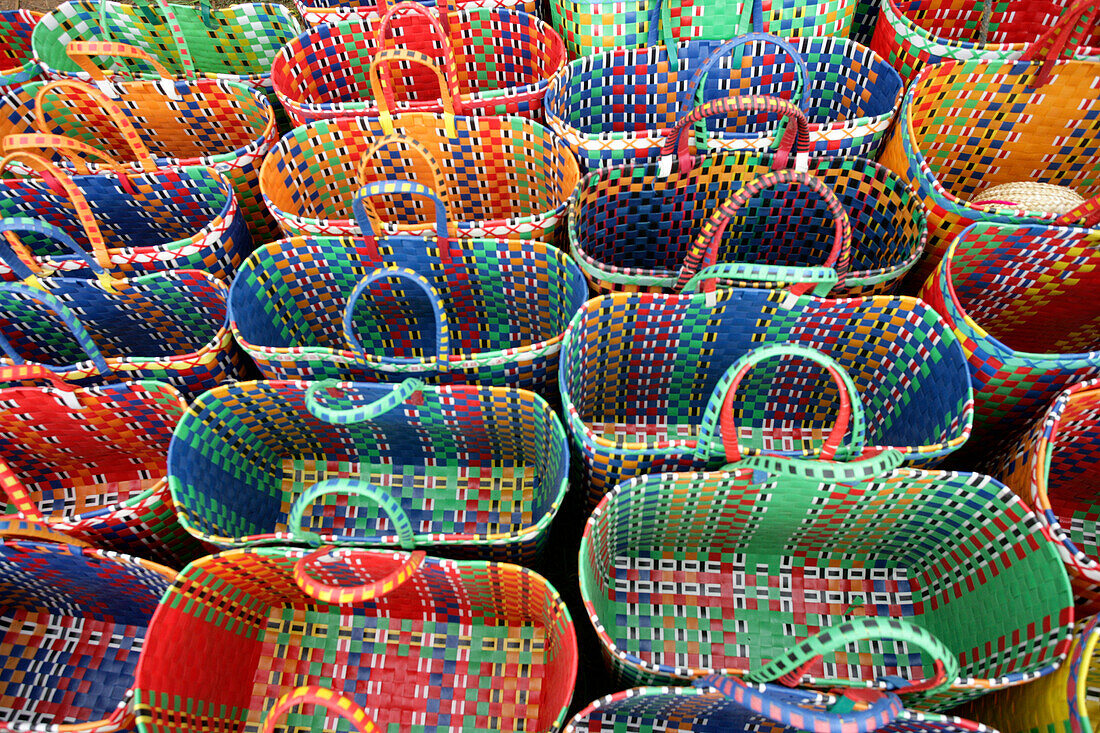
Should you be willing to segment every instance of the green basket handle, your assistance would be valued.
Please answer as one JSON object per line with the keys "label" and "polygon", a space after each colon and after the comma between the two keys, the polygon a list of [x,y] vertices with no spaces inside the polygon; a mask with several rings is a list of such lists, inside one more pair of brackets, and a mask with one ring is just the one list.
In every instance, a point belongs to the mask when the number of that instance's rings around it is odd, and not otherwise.
{"label": "green basket handle", "polygon": [[799,357],[814,362],[825,369],[838,387],[840,402],[835,423],[821,448],[820,456],[821,460],[831,460],[838,454],[845,432],[851,431],[851,453],[858,454],[863,450],[865,431],[865,418],[863,406],[857,389],[844,368],[831,357],[818,350],[790,343],[779,343],[756,348],[740,357],[719,379],[705,409],[695,450],[696,460],[709,461],[716,421],[720,424],[719,434],[727,463],[735,463],[742,459],[732,412],[732,404],[738,387],[746,374],[759,363],[772,358]]}
{"label": "green basket handle", "polygon": [[[648,24],[646,45],[652,47],[661,45],[666,47],[670,64],[674,67],[678,65],[677,52],[677,39],[671,34],[671,7],[662,0],[656,0],[647,11]],[[739,36],[752,32],[763,31],[763,20],[760,0],[749,0],[743,4],[735,35]]]}
{"label": "green basket handle", "polygon": [[355,479],[341,478],[330,478],[312,485],[293,501],[287,518],[288,530],[292,539],[314,545],[319,545],[326,541],[355,542],[353,538],[343,537],[324,540],[317,533],[301,528],[305,508],[321,497],[334,494],[356,496],[372,500],[390,521],[398,538],[398,544],[402,549],[411,550],[415,548],[416,538],[411,521],[399,502],[386,491],[368,482]]}
{"label": "green basket handle", "polygon": [[339,409],[326,406],[320,401],[318,394],[323,390],[345,388],[351,384],[333,379],[328,379],[312,382],[305,393],[304,400],[307,411],[314,417],[331,424],[353,424],[373,419],[391,410],[407,401],[410,397],[424,389],[424,383],[420,379],[410,378],[393,386],[389,394],[364,406],[348,409]]}
{"label": "green basket handle", "polygon": [[323,708],[348,720],[358,733],[378,733],[379,729],[367,715],[364,709],[348,698],[328,689],[317,686],[301,686],[281,695],[272,707],[264,716],[260,733],[274,733],[277,721],[295,707],[312,704]]}
{"label": "green basket handle", "polygon": [[[936,676],[928,680],[907,683],[903,681],[889,680],[897,689],[891,690],[897,694],[916,692],[934,694],[948,689],[957,678],[960,670],[958,659],[946,645],[930,632],[910,622],[894,618],[865,617],[852,619],[841,624],[823,630],[790,648],[786,653],[743,677],[747,681],[756,683],[777,680],[788,686],[798,685],[808,666],[818,658],[841,649],[856,641],[886,639],[903,641],[929,654],[935,660]],[[841,680],[829,683],[846,686],[861,686],[861,682]]]}
{"label": "green basket handle", "polygon": [[[185,76],[192,77],[199,73],[189,49],[186,37],[182,30],[182,26],[168,3],[163,0],[142,0],[138,6],[148,21],[154,25],[163,25],[171,36],[174,49]],[[100,0],[98,8],[98,29],[108,42],[113,41],[108,31],[109,27],[107,20],[107,0]],[[207,28],[214,28],[211,16],[209,0],[199,0],[200,15]],[[156,10],[151,6],[155,4]]]}
{"label": "green basket handle", "polygon": [[293,579],[298,587],[310,597],[323,603],[343,605],[356,604],[381,599],[401,586],[416,574],[426,557],[426,553],[418,550],[411,553],[392,571],[381,579],[364,584],[349,587],[327,584],[317,580],[308,573],[309,566],[321,558],[333,552],[335,548],[330,546],[321,548],[301,557],[295,564],[293,571]]}
{"label": "green basket handle", "polygon": [[706,282],[713,279],[724,280],[735,280],[734,286],[739,287],[741,283],[758,283],[771,284],[777,282],[787,282],[795,280],[812,288],[812,294],[821,298],[835,287],[838,281],[835,271],[828,268],[791,268],[783,266],[757,266],[747,269],[743,263],[721,263],[700,268],[684,285],[681,292],[685,294],[694,294],[700,292],[711,292],[715,289]]}
{"label": "green basket handle", "polygon": [[745,468],[762,471],[775,476],[796,476],[803,479],[824,483],[851,482],[866,480],[878,477],[901,466],[905,462],[904,454],[899,450],[891,448],[882,450],[865,450],[859,459],[834,462],[819,460],[809,460],[776,456],[748,456],[735,463],[723,467],[724,472]]}

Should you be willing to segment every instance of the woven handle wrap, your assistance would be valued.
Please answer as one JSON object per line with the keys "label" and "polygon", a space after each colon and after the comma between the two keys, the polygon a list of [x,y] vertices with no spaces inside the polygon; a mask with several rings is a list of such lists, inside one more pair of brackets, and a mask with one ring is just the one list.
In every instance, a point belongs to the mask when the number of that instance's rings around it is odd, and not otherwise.
{"label": "woven handle wrap", "polygon": [[[809,86],[809,71],[802,54],[791,44],[778,37],[763,33],[750,33],[727,42],[715,49],[695,72],[689,82],[684,99],[700,105],[704,100],[698,99],[707,74],[719,64],[721,60],[737,48],[758,41],[778,47],[794,61],[799,70],[799,84],[792,102],[797,102],[800,109],[805,113],[809,102],[806,92]],[[687,114],[688,110],[681,110],[679,115]]]}
{"label": "woven handle wrap", "polygon": [[[396,105],[392,83],[392,77],[381,73],[382,67],[395,62],[406,62],[409,66],[418,65],[430,69],[436,77],[440,94],[440,99],[444,112],[444,128],[447,135],[452,138],[457,136],[454,118],[456,111],[462,109],[462,102],[457,81],[457,68],[447,45],[444,69],[440,69],[433,58],[423,53],[402,49],[390,49],[380,50],[375,53],[368,67],[368,76],[373,96],[379,112],[379,120],[385,134],[395,133],[393,111]],[[410,3],[399,3],[405,6],[412,5],[423,10],[421,6]]]}
{"label": "woven handle wrap", "polygon": [[119,58],[128,58],[140,60],[153,68],[162,79],[171,79],[172,75],[162,64],[142,49],[128,44],[111,42],[79,41],[72,41],[66,48],[67,55],[84,71],[89,74],[93,81],[107,81],[107,76],[105,71],[94,64],[92,58],[96,56],[109,56]]}
{"label": "woven handle wrap", "polygon": [[[905,684],[894,691],[900,694],[911,692],[924,692],[937,693],[946,689],[958,678],[959,660],[946,645],[928,631],[914,624],[900,619],[867,617],[859,618],[825,629],[792,647],[786,654],[745,675],[745,680],[756,683],[778,680],[793,687],[800,683],[807,667],[819,657],[838,651],[855,642],[862,640],[891,640],[902,641],[928,654],[934,659],[937,673],[934,679]],[[863,686],[865,681],[833,680],[830,684]]]}
{"label": "woven handle wrap", "polygon": [[896,720],[904,711],[904,706],[900,698],[893,694],[879,694],[867,710],[858,712],[836,713],[803,707],[800,703],[819,704],[825,699],[822,695],[808,691],[784,689],[769,685],[750,685],[736,678],[713,675],[707,675],[692,682],[696,688],[713,688],[737,704],[774,722],[800,730],[813,731],[843,731],[847,733],[872,733]]}
{"label": "woven handle wrap", "polygon": [[1100,21],[1100,5],[1094,0],[1077,0],[1077,2],[1065,9],[1055,24],[1044,32],[1036,41],[1029,45],[1022,55],[1021,60],[1026,62],[1041,61],[1042,65],[1029,85],[1032,91],[1047,84],[1057,61],[1063,58],[1071,58],[1074,50],[1085,42]]}
{"label": "woven handle wrap", "polygon": [[[748,273],[756,273],[754,280],[763,277],[769,282],[787,282],[789,290],[799,296],[813,290],[814,294],[824,296],[832,289],[825,287],[830,279],[834,283],[843,283],[850,268],[852,232],[850,222],[842,204],[831,189],[819,179],[809,174],[787,169],[767,173],[747,183],[717,209],[703,225],[684,262],[676,286],[676,292],[682,291],[697,273],[701,264],[712,265],[717,264],[717,252],[727,227],[749,201],[762,191],[785,185],[791,187],[804,186],[823,199],[833,220],[834,230],[833,242],[825,262],[819,266],[796,267],[759,265],[751,262],[734,263]],[[703,285],[703,291],[714,291],[714,279],[707,278]],[[741,278],[740,270],[735,268],[729,276]]]}
{"label": "woven handle wrap", "polygon": [[412,181],[390,181],[375,181],[365,186],[356,194],[352,204],[353,214],[364,236],[369,237],[376,237],[384,235],[384,226],[378,217],[374,207],[367,204],[370,198],[384,195],[401,194],[426,198],[434,204],[436,220],[436,236],[442,239],[448,239],[452,236],[449,230],[446,204],[434,191],[420,183]]}
{"label": "woven handle wrap", "polygon": [[439,291],[422,275],[408,268],[389,267],[375,270],[361,280],[350,295],[343,315],[343,334],[350,348],[362,357],[378,365],[394,367],[396,371],[403,367],[417,367],[424,363],[424,359],[420,357],[410,357],[404,358],[385,356],[367,357],[355,330],[354,310],[361,296],[377,281],[394,278],[403,280],[419,288],[428,298],[435,316],[436,340],[435,368],[439,371],[445,371],[449,365],[450,355],[449,323]]}
{"label": "woven handle wrap", "polygon": [[[360,161],[358,172],[359,181],[367,186],[373,185],[366,182],[371,163],[380,151],[391,146],[398,147],[404,146],[405,150],[418,156],[427,164],[433,179],[429,197],[435,206],[438,231],[442,225],[443,236],[447,236],[446,223],[449,219],[449,203],[446,184],[441,166],[425,145],[415,139],[398,133],[385,135],[371,145]],[[372,200],[376,194],[362,196],[362,202],[370,225],[373,227],[382,220]],[[422,224],[396,224],[398,231],[420,231],[426,227]],[[386,182],[372,182],[375,183],[399,183],[393,180]],[[384,232],[382,226],[378,226],[377,232]],[[387,172],[385,165],[378,167]]]}
{"label": "woven handle wrap", "polygon": [[767,112],[782,115],[788,120],[784,134],[777,142],[774,169],[787,168],[790,151],[794,151],[796,155],[795,169],[808,170],[808,158],[810,150],[809,125],[805,114],[795,105],[779,98],[760,95],[718,99],[694,108],[666,132],[661,154],[664,159],[676,154],[679,172],[684,173],[690,172],[695,164],[691,149],[693,135],[687,134],[694,129],[695,124],[710,117],[725,116],[739,112]]}
{"label": "woven handle wrap", "polygon": [[63,230],[58,227],[33,219],[16,219],[0,219],[0,229],[10,248],[0,246],[0,260],[4,261],[20,279],[30,286],[43,289],[37,277],[53,273],[45,273],[33,254],[15,235],[19,233],[35,233],[44,235],[57,242],[63,244],[79,258],[85,262],[98,276],[105,276],[106,272],[95,260],[93,256],[85,250]]}
{"label": "woven handle wrap", "polygon": [[81,141],[60,135],[45,133],[22,133],[5,136],[0,144],[0,148],[13,152],[49,151],[62,153],[79,174],[85,175],[93,173],[84,158],[91,158],[103,166],[112,170],[120,179],[120,183],[126,191],[132,195],[136,195],[136,191],[129,179],[126,168],[123,164],[104,151],[93,147]]}
{"label": "woven handle wrap", "polygon": [[350,384],[330,379],[313,382],[307,390],[304,398],[307,411],[316,418],[331,424],[353,424],[373,419],[391,410],[407,401],[410,397],[424,388],[424,383],[418,379],[411,378],[395,385],[386,396],[364,406],[347,409],[339,409],[326,406],[320,401],[318,394],[323,391],[346,388]]}
{"label": "woven handle wrap", "polygon": [[293,708],[313,704],[347,719],[358,733],[375,733],[379,730],[363,709],[353,701],[328,689],[315,686],[302,686],[294,689],[280,696],[264,717],[260,733],[274,733],[277,721]]}
{"label": "woven handle wrap", "polygon": [[415,574],[427,555],[422,551],[414,551],[403,560],[394,571],[374,582],[348,587],[326,584],[317,580],[308,573],[309,566],[319,559],[333,552],[333,548],[327,546],[302,557],[296,562],[293,572],[293,579],[300,589],[312,598],[321,602],[342,605],[355,604],[380,599],[399,588]]}
{"label": "woven handle wrap", "polygon": [[332,478],[314,484],[293,501],[287,519],[289,533],[294,540],[318,545],[325,541],[352,542],[356,540],[349,537],[334,537],[329,540],[324,540],[320,535],[302,528],[301,524],[305,509],[319,498],[331,494],[346,496],[351,495],[368,499],[374,502],[391,523],[398,538],[398,544],[402,549],[411,550],[415,547],[416,539],[411,521],[399,502],[387,492],[365,481],[341,478]]}
{"label": "woven handle wrap", "polygon": [[[20,283],[0,283],[0,300],[9,295],[14,300],[29,300],[39,303],[59,316],[101,375],[109,375],[111,371],[100,351],[83,324],[72,310],[67,307],[63,301],[49,293],[34,287]],[[17,365],[25,364],[25,360],[13,349],[5,335],[0,332],[0,350]],[[17,298],[12,296],[22,296]]]}

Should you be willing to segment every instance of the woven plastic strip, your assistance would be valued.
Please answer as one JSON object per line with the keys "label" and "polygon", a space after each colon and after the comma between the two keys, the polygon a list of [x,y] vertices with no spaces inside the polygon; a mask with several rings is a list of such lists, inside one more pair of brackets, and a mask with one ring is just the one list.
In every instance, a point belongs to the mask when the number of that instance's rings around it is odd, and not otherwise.
{"label": "woven plastic strip", "polygon": [[580,553],[581,588],[587,609],[616,671],[631,683],[669,682],[713,674],[742,676],[748,681],[776,680],[813,687],[869,686],[894,690],[916,709],[944,710],[992,689],[1020,683],[1054,671],[1068,650],[1073,620],[1072,598],[1061,560],[1035,516],[1008,488],[985,475],[897,468],[901,457],[892,450],[871,458],[845,463],[753,456],[713,473],[649,474],[622,484],[605,497],[586,525]]}
{"label": "woven plastic strip", "polygon": [[986,440],[1032,424],[1065,386],[1100,375],[1100,312],[1093,306],[1092,294],[1100,284],[1100,231],[1042,225],[1006,225],[978,223],[962,231],[919,294],[950,325],[966,351],[975,392],[975,430]]}
{"label": "woven plastic strip", "polygon": [[[968,438],[972,417],[972,399],[964,354],[952,334],[929,307],[914,298],[819,299],[776,291],[742,289],[706,294],[670,296],[619,294],[590,300],[577,314],[565,335],[559,379],[568,425],[586,464],[591,499],[597,500],[618,482],[639,474],[716,468],[724,464],[724,450],[717,426],[719,408],[735,371],[731,365],[757,348],[775,344],[809,347],[830,356],[851,378],[866,416],[866,446],[898,448],[908,460],[928,463],[957,449]],[[774,362],[768,370],[755,369],[740,383],[734,404],[738,441],[744,451],[814,456],[834,423],[837,389],[831,376],[799,357]],[[860,454],[859,435],[845,441],[840,456]]]}
{"label": "woven plastic strip", "polygon": [[1100,19],[1093,0],[1077,0],[1042,38],[1029,46],[1022,59],[1016,62],[958,61],[926,66],[909,85],[895,130],[880,156],[881,162],[909,183],[929,211],[929,253],[914,271],[920,282],[927,278],[962,229],[976,222],[1016,225],[1096,226],[1100,221],[1100,201],[1091,201],[1068,214],[1022,210],[1010,206],[973,204],[970,200],[984,190],[1000,184],[1034,181],[1067,187],[1086,200],[1100,196],[1100,87],[1094,82],[1100,72],[1100,61],[1071,60],[1072,48],[1068,40],[1084,27],[1092,33]]}
{"label": "woven plastic strip", "polygon": [[[9,134],[47,133],[69,137],[127,165],[134,172],[152,173],[164,169],[178,170],[192,166],[213,167],[232,183],[240,210],[247,223],[254,242],[268,242],[277,236],[277,225],[263,205],[258,180],[260,161],[277,139],[273,110],[267,100],[239,84],[211,79],[110,82],[111,97],[95,86],[74,81],[27,84],[0,97],[0,141]],[[82,172],[115,170],[109,163],[83,161],[64,165]],[[50,140],[46,147],[67,156],[81,157],[79,153]],[[62,157],[53,160],[61,166]]]}
{"label": "woven plastic strip", "polygon": [[42,17],[42,13],[18,9],[0,11],[0,88],[7,86],[16,86],[43,78],[42,69],[34,57],[31,45],[32,30]]}
{"label": "woven plastic strip", "polygon": [[[400,385],[375,385],[328,382],[256,382],[220,387],[200,397],[179,421],[168,459],[169,482],[182,524],[196,536],[224,547],[259,542],[351,543],[372,546],[439,547],[468,556],[529,561],[544,545],[550,524],[565,494],[569,459],[564,429],[547,402],[528,392],[496,388],[430,387],[411,379]],[[224,436],[217,425],[229,420],[237,427]]]}
{"label": "woven plastic strip", "polygon": [[[803,37],[786,40],[753,35],[730,42],[696,40],[674,44],[675,57],[662,46],[640,49],[611,51],[571,61],[551,83],[545,97],[546,120],[589,168],[657,158],[666,132],[695,106],[717,98],[733,95],[774,95],[799,105],[808,119],[812,151],[820,155],[858,155],[873,158],[900,102],[903,87],[896,71],[868,50],[844,39]],[[707,149],[755,150],[773,144],[775,131],[766,118],[744,112],[724,118],[712,118],[705,123]]]}
{"label": "woven plastic strip", "polygon": [[277,721],[294,707],[305,705],[317,705],[348,720],[358,733],[375,733],[379,730],[368,717],[365,711],[352,700],[327,689],[316,686],[306,686],[293,689],[281,696],[267,713],[260,733],[274,733]]}
{"label": "woven plastic strip", "polygon": [[4,720],[0,730],[42,733],[107,733],[133,729],[133,718],[125,704],[152,616],[175,571],[118,553],[47,543],[7,540],[0,542],[0,595],[4,600],[0,621],[3,636],[2,665],[8,672],[0,681]]}
{"label": "woven plastic strip", "polygon": [[272,77],[275,92],[297,126],[318,119],[378,114],[376,84],[372,84],[367,74],[379,49],[396,47],[421,57],[417,62],[407,58],[400,69],[395,63],[386,63],[383,75],[396,101],[395,111],[441,111],[440,86],[450,86],[457,114],[497,115],[516,114],[539,120],[547,82],[565,62],[565,45],[553,29],[533,15],[510,9],[468,9],[437,16],[416,3],[405,2],[392,6],[380,20],[349,20],[309,30],[285,46],[273,62]]}
{"label": "woven plastic strip", "polygon": [[[349,20],[369,21],[379,19],[385,12],[388,7],[386,0],[295,0],[294,5],[307,25],[315,26]],[[435,0],[416,0],[438,11],[442,8],[449,11],[463,10],[508,8],[534,15],[540,13],[537,0],[450,0],[446,2],[439,2]]]}
{"label": "woven plastic strip", "polygon": [[[295,582],[296,567],[324,585],[354,588],[373,584],[409,564],[409,554],[359,550],[338,550],[298,568],[306,552],[281,547],[227,551],[192,563],[169,590],[152,627],[137,675],[134,706],[139,726],[148,733],[188,730],[203,720],[214,726],[259,726],[282,696],[300,686],[319,686],[354,702],[382,730],[520,730],[544,733],[557,730],[564,721],[576,675],[577,651],[573,625],[563,600],[547,582],[529,570],[512,565],[425,558],[410,576],[373,600],[340,605],[312,597]],[[326,709],[298,708],[286,713],[286,725],[292,729],[325,729]],[[216,639],[220,653],[217,668],[199,662]],[[179,669],[196,669],[194,674],[180,675]]]}

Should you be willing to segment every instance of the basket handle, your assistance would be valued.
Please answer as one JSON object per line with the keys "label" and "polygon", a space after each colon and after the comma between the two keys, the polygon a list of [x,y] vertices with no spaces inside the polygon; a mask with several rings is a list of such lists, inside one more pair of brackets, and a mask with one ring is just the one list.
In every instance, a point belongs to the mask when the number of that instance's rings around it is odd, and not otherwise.
{"label": "basket handle", "polygon": [[[705,61],[694,73],[687,87],[684,99],[695,105],[703,101],[698,99],[702,89],[702,85],[708,73],[718,65],[722,58],[730,54],[734,49],[758,41],[776,46],[794,60],[799,70],[799,84],[794,100],[798,100],[798,106],[805,114],[809,101],[806,92],[809,86],[809,73],[807,65],[803,57],[795,47],[781,38],[764,33],[750,33],[724,43],[712,52]],[[680,110],[677,117],[687,114],[688,110]]]}
{"label": "basket handle", "polygon": [[93,548],[91,544],[55,530],[39,518],[16,517],[11,515],[0,516],[0,540],[7,539],[53,542],[79,548]]}
{"label": "basket handle", "polygon": [[452,238],[448,222],[448,216],[446,204],[436,193],[426,186],[414,181],[404,181],[390,180],[372,182],[363,187],[356,195],[352,202],[353,213],[363,235],[367,237],[376,237],[384,235],[384,225],[378,217],[376,209],[367,203],[371,197],[393,194],[402,194],[420,196],[428,199],[434,204],[436,217],[436,227],[435,236],[444,239]]}
{"label": "basket handle", "polygon": [[34,287],[41,287],[38,278],[44,274],[42,268],[31,251],[15,235],[19,233],[34,233],[46,235],[51,239],[64,245],[87,264],[101,279],[109,276],[96,260],[62,229],[53,225],[33,219],[13,218],[0,219],[0,228],[8,247],[0,246],[0,260],[7,264],[19,279]]}
{"label": "basket handle", "polygon": [[668,166],[671,173],[671,156],[675,155],[680,173],[688,173],[693,167],[695,162],[691,150],[693,135],[686,134],[699,122],[709,117],[727,115],[736,112],[769,112],[785,116],[788,121],[784,133],[776,142],[776,153],[772,168],[777,170],[789,167],[788,162],[791,152],[795,152],[795,169],[802,171],[808,170],[810,148],[808,120],[803,112],[795,105],[779,98],[761,95],[716,99],[694,108],[679,120],[666,133],[662,149],[662,168]]}
{"label": "basket handle", "polygon": [[708,675],[695,679],[692,686],[702,689],[712,688],[738,705],[781,725],[809,731],[844,731],[848,733],[872,733],[898,719],[904,711],[904,704],[897,695],[876,690],[854,695],[861,702],[871,703],[867,710],[842,713],[808,708],[802,704],[821,704],[828,699],[825,695],[813,691],[788,689],[772,685],[751,685],[735,677]]}
{"label": "basket handle", "polygon": [[301,686],[281,695],[264,717],[260,733],[274,733],[277,721],[293,708],[311,704],[321,707],[348,720],[358,733],[375,733],[379,730],[364,710],[352,700],[331,690],[317,686]]}
{"label": "basket handle", "polygon": [[1031,90],[1047,85],[1055,63],[1060,59],[1070,57],[1075,49],[1082,44],[1100,22],[1100,6],[1093,0],[1079,0],[1066,8],[1056,22],[1027,47],[1019,60],[1027,62],[1039,61],[1042,65],[1029,85]]}
{"label": "basket handle", "polygon": [[424,551],[414,551],[393,571],[379,580],[356,586],[346,587],[327,584],[317,580],[308,574],[308,567],[317,560],[333,551],[333,547],[323,547],[302,557],[296,562],[293,572],[293,578],[297,586],[310,597],[323,603],[343,605],[354,604],[381,599],[401,586],[415,574],[427,555]]}
{"label": "basket handle", "polygon": [[102,56],[137,59],[151,66],[162,79],[172,79],[172,74],[157,60],[145,51],[137,47],[124,43],[93,41],[72,41],[66,47],[66,54],[84,71],[90,76],[93,82],[107,82],[107,73],[92,61],[93,57]]}
{"label": "basket handle", "polygon": [[901,466],[905,460],[904,455],[899,450],[891,448],[887,449],[873,448],[863,450],[858,459],[837,463],[826,461],[759,455],[743,458],[735,464],[726,465],[723,470],[746,468],[765,472],[774,476],[797,476],[807,480],[829,483],[835,483],[841,475],[845,482],[866,480],[878,477]]}
{"label": "basket handle", "polygon": [[[672,18],[670,6],[660,0],[656,1],[649,9],[648,16],[647,46],[652,47],[662,45],[666,47],[670,64],[674,67],[678,65],[677,50],[677,40],[671,33]],[[733,35],[743,35],[750,32],[763,32],[763,20],[760,0],[750,0],[743,4],[741,17],[736,31]]]}
{"label": "basket handle", "polygon": [[[367,178],[368,165],[382,149],[392,146],[406,145],[409,153],[414,153],[427,163],[433,178],[433,188],[428,190],[435,205],[438,231],[439,218],[442,217],[442,236],[447,236],[446,222],[449,218],[449,204],[443,172],[438,162],[425,145],[414,138],[396,133],[384,136],[373,143],[360,160],[358,171],[359,182],[365,182]],[[362,202],[371,225],[382,220],[372,202],[373,194],[362,198]],[[424,230],[423,225],[396,225],[398,230],[411,231]],[[385,231],[379,226],[378,232]]]}
{"label": "basket handle", "polygon": [[795,268],[783,266],[769,266],[759,265],[747,271],[743,263],[720,263],[702,268],[683,285],[681,292],[685,294],[692,294],[698,292],[711,292],[715,289],[706,282],[713,279],[763,283],[769,287],[778,282],[795,282],[807,284],[807,288],[812,288],[812,294],[819,297],[824,297],[839,283],[835,270],[827,268]]}
{"label": "basket handle", "polygon": [[[374,502],[391,523],[398,538],[398,544],[402,549],[411,550],[415,548],[416,538],[411,521],[399,502],[384,490],[362,480],[342,478],[331,478],[314,484],[295,499],[290,508],[287,521],[290,535],[293,540],[307,542],[314,545],[323,544],[321,536],[311,531],[302,529],[301,524],[305,509],[319,498],[330,494],[351,495],[368,499]],[[337,540],[343,542],[353,541],[346,537],[342,537]]]}
{"label": "basket handle", "polygon": [[[155,0],[161,13],[159,17],[149,18],[157,25],[165,25],[172,37],[177,57],[186,76],[193,76],[197,70],[194,63],[184,34],[180,24],[170,6],[162,0]],[[98,9],[99,21],[98,30],[107,35],[109,27],[107,20],[107,0],[100,0]],[[208,0],[200,0],[200,11],[204,24],[211,28],[213,27]],[[142,9],[146,11],[150,10],[148,0],[142,0],[141,5]]]}
{"label": "basket handle", "polygon": [[135,196],[136,190],[129,178],[126,166],[105,152],[78,140],[60,135],[45,133],[22,133],[5,136],[0,144],[0,149],[12,152],[52,151],[61,153],[74,167],[77,173],[83,175],[92,174],[92,170],[82,156],[93,158],[101,165],[112,170],[119,177],[121,186],[130,194]]}
{"label": "basket handle", "polygon": [[47,83],[41,86],[35,96],[35,125],[40,132],[47,133],[50,129],[45,110],[44,102],[47,95],[63,90],[76,91],[94,101],[111,120],[127,143],[131,153],[144,172],[154,172],[157,168],[157,163],[142,140],[139,133],[121,107],[95,86],[72,80],[59,80]]}
{"label": "basket handle", "polygon": [[329,379],[312,382],[306,391],[304,399],[307,411],[314,417],[331,424],[355,424],[376,418],[402,404],[425,387],[420,379],[410,378],[398,384],[394,385],[388,395],[364,406],[348,409],[339,409],[325,406],[317,395],[323,390],[344,388],[348,384],[337,380]]}
{"label": "basket handle", "polygon": [[[893,618],[864,617],[852,619],[836,626],[829,627],[802,641],[777,658],[744,676],[745,681],[757,683],[776,679],[790,687],[799,684],[807,668],[819,657],[841,649],[856,641],[867,639],[889,639],[903,641],[931,655],[935,661],[936,676],[930,679],[914,682],[893,678],[885,680],[897,695],[918,692],[938,693],[949,688],[959,675],[959,660],[946,645],[930,632],[910,622]],[[859,683],[848,683],[852,686],[860,686]]]}
{"label": "basket handle", "polygon": [[[701,264],[716,265],[718,248],[729,224],[750,199],[762,191],[785,185],[792,188],[804,187],[824,200],[834,224],[833,242],[825,262],[818,266],[780,268],[784,276],[795,282],[787,289],[799,296],[813,289],[818,296],[828,293],[814,283],[821,283],[820,270],[828,268],[837,283],[843,283],[850,268],[852,231],[848,216],[832,189],[818,178],[810,174],[787,169],[767,173],[748,182],[719,207],[703,225],[684,261],[676,285],[676,292],[682,291],[699,270]],[[706,279],[702,289],[708,293],[714,289],[713,279]],[[760,267],[754,263],[736,263],[745,269],[751,271]]]}
{"label": "basket handle", "polygon": [[1080,204],[1070,211],[1058,217],[1054,222],[1057,226],[1073,226],[1091,228],[1100,224],[1100,193]]}
{"label": "basket handle", "polygon": [[711,453],[710,447],[715,430],[715,422],[719,422],[719,432],[726,463],[734,463],[742,459],[732,409],[732,404],[738,387],[746,374],[759,363],[773,358],[798,357],[808,360],[824,368],[838,387],[839,401],[834,425],[823,444],[820,453],[821,460],[832,460],[837,454],[844,436],[851,429],[851,453],[862,453],[865,431],[865,418],[863,406],[856,387],[844,368],[828,355],[818,350],[790,343],[779,343],[756,348],[742,356],[727,369],[716,385],[706,406],[695,451],[696,458],[707,461]]}
{"label": "basket handle", "polygon": [[[362,345],[355,333],[354,322],[354,313],[355,307],[363,293],[374,283],[380,280],[391,278],[403,280],[419,288],[428,297],[435,317],[436,335],[436,369],[444,372],[449,365],[450,353],[449,323],[439,291],[422,275],[409,268],[387,267],[374,270],[360,281],[350,295],[343,316],[343,333],[350,349],[361,355],[365,354]],[[376,359],[381,364],[401,365],[418,364],[423,360],[419,357],[402,358],[383,356]]]}
{"label": "basket handle", "polygon": [[[0,283],[0,300],[6,295],[19,295],[38,303],[58,315],[63,321],[89,358],[102,375],[109,375],[111,371],[98,347],[92,339],[84,325],[70,308],[62,301],[48,292],[20,283]],[[0,350],[17,365],[26,364],[25,360],[15,352],[6,336],[0,331]]]}
{"label": "basket handle", "polygon": [[[368,77],[372,93],[378,109],[379,121],[384,133],[388,135],[395,132],[393,112],[396,105],[391,74],[382,75],[381,66],[403,61],[411,65],[418,65],[430,69],[437,79],[443,113],[444,132],[450,137],[457,137],[454,115],[463,108],[457,81],[457,67],[447,45],[448,54],[445,58],[445,68],[441,69],[433,58],[423,53],[406,49],[381,49],[374,54],[368,66]],[[398,4],[404,6],[413,6],[423,10],[422,6],[406,2]]]}
{"label": "basket handle", "polygon": [[49,381],[53,387],[64,394],[58,396],[69,410],[79,410],[84,408],[74,394],[79,390],[77,386],[65,381],[59,374],[45,365],[38,364],[0,365],[0,383],[34,381]]}

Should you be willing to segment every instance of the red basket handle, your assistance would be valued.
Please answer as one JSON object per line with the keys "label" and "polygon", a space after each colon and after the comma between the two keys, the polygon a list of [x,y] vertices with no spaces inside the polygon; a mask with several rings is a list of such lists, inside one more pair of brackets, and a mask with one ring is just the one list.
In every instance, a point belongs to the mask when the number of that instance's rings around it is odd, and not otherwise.
{"label": "red basket handle", "polygon": [[375,733],[379,730],[363,708],[350,699],[331,690],[317,686],[301,686],[281,695],[270,710],[265,714],[260,733],[274,733],[277,721],[293,708],[304,705],[317,705],[348,720],[358,733]]}
{"label": "red basket handle", "polygon": [[330,546],[324,547],[305,555],[296,562],[293,572],[293,578],[297,586],[310,597],[323,603],[339,605],[351,605],[380,599],[397,589],[415,575],[426,557],[426,552],[418,550],[408,553],[397,568],[379,580],[356,586],[347,587],[321,582],[308,573],[308,567],[322,557],[330,554],[335,549]]}
{"label": "red basket handle", "polygon": [[1100,4],[1093,0],[1077,0],[1077,2],[1065,9],[1055,24],[1048,29],[1034,42],[1028,46],[1021,57],[1022,62],[1042,61],[1042,66],[1029,86],[1033,90],[1046,84],[1049,80],[1055,63],[1060,59],[1070,56],[1075,49],[1084,43],[1085,39],[1090,35],[1100,22]]}
{"label": "red basket handle", "polygon": [[1100,193],[1080,204],[1070,211],[1058,217],[1054,223],[1060,226],[1074,226],[1090,228],[1100,225]]}

